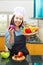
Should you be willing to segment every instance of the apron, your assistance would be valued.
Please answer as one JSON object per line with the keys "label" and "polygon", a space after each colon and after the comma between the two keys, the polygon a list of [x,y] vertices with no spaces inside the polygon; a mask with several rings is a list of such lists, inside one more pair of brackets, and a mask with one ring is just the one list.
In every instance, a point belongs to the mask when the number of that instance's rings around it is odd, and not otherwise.
{"label": "apron", "polygon": [[14,33],[14,45],[13,45],[11,50],[10,51],[11,55],[18,54],[18,52],[23,52],[23,56],[24,54],[25,56],[30,53],[28,51],[26,48],[26,37],[23,35],[16,36],[15,31]]}

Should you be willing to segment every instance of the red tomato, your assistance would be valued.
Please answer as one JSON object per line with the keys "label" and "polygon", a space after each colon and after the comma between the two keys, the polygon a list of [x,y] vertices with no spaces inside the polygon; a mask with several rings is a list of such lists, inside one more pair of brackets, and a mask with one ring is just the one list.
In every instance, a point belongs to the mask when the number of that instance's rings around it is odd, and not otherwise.
{"label": "red tomato", "polygon": [[25,31],[27,33],[31,33],[31,32],[30,28],[26,28]]}
{"label": "red tomato", "polygon": [[18,52],[18,56],[20,57],[24,55],[23,54],[22,52]]}

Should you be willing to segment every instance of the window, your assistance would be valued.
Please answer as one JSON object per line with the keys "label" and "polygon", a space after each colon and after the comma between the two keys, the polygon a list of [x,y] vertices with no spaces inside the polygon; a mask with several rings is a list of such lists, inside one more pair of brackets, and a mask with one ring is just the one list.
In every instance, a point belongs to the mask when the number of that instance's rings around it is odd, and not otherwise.
{"label": "window", "polygon": [[0,14],[0,35],[4,35],[4,33],[7,27],[7,14]]}

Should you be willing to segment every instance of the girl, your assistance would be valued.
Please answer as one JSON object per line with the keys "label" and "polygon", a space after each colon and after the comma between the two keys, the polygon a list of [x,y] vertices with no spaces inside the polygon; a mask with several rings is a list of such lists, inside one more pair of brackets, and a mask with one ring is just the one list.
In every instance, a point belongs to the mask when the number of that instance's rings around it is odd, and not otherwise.
{"label": "girl", "polygon": [[19,51],[24,53],[23,54],[25,57],[28,53],[29,54],[27,49],[26,48],[26,38],[22,33],[23,26],[22,26],[24,18],[24,14],[25,10],[23,7],[16,7],[14,10],[14,14],[11,20],[11,21],[10,25],[14,25],[15,26],[15,30],[10,28],[10,29],[7,30],[5,34],[6,40],[6,45],[8,48],[10,52],[11,56],[13,56],[13,55],[18,53]]}

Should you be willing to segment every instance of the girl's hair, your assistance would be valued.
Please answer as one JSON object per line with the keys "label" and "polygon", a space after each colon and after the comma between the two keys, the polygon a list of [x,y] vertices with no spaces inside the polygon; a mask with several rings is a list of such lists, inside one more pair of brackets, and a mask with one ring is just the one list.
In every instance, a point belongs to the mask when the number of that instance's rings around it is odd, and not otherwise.
{"label": "girl's hair", "polygon": [[[16,25],[14,23],[14,19],[15,15],[14,14],[11,20],[10,25]],[[23,22],[23,20],[21,24],[19,27],[21,27]]]}

